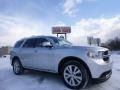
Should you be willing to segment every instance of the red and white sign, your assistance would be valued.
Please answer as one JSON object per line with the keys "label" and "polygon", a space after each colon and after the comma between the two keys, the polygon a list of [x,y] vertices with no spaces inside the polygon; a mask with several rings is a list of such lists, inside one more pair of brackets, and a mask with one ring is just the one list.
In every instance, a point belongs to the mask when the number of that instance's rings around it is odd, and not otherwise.
{"label": "red and white sign", "polygon": [[71,27],[52,27],[52,33],[55,34],[60,34],[71,33]]}

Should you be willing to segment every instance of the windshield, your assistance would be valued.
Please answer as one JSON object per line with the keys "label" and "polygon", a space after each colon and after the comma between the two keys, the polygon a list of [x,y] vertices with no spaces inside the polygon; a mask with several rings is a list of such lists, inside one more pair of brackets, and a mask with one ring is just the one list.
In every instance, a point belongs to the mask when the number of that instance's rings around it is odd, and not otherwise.
{"label": "windshield", "polygon": [[73,44],[68,41],[64,39],[54,37],[50,37],[48,38],[52,39],[55,44],[59,46],[71,46]]}

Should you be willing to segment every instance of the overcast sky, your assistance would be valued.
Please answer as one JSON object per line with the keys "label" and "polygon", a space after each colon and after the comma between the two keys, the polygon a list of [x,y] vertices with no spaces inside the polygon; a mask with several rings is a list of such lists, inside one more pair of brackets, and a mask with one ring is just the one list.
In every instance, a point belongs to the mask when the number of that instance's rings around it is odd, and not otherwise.
{"label": "overcast sky", "polygon": [[51,32],[51,27],[54,26],[71,26],[72,30],[72,33],[68,35],[68,39],[74,43],[77,44],[81,45],[85,44],[87,39],[85,38],[88,36],[100,37],[101,38],[103,42],[109,39],[113,38],[117,36],[120,37],[120,0],[0,0],[0,46],[3,45],[13,45],[18,39],[34,35],[52,35]]}

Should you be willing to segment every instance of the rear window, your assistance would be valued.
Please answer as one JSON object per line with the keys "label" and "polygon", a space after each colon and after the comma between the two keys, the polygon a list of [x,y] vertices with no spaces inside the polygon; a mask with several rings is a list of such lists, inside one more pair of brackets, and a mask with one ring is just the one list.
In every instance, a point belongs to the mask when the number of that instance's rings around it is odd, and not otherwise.
{"label": "rear window", "polygon": [[20,40],[22,41],[18,41],[15,45],[14,48],[19,48],[23,42],[25,40]]}
{"label": "rear window", "polygon": [[29,39],[24,43],[23,48],[34,48],[35,46],[35,41],[36,39],[34,37],[33,39]]}

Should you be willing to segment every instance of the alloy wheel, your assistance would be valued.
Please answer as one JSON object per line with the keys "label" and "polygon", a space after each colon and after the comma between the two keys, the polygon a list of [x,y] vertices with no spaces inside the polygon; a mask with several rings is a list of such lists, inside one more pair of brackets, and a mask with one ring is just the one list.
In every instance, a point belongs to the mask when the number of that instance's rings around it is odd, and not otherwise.
{"label": "alloy wheel", "polygon": [[68,65],[64,70],[64,78],[67,83],[71,86],[77,86],[81,84],[82,80],[82,74],[80,70],[77,66],[73,65]]}

